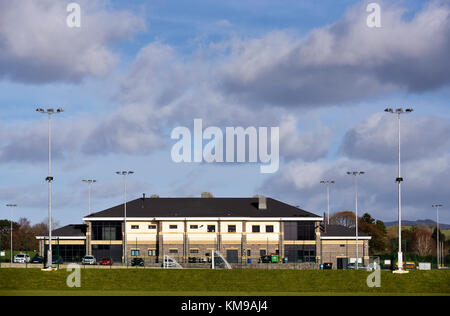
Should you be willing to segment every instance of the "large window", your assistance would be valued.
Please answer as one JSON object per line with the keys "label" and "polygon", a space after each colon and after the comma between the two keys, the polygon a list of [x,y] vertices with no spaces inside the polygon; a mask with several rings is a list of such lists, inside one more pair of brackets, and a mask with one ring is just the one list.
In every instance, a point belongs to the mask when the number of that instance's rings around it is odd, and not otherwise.
{"label": "large window", "polygon": [[315,262],[316,260],[316,249],[314,245],[286,245],[285,248],[285,256],[288,260],[288,262],[292,263]]}
{"label": "large window", "polygon": [[284,222],[284,240],[315,240],[315,222],[311,221],[295,221],[291,222]]}
{"label": "large window", "polygon": [[118,221],[93,221],[92,224],[92,240],[122,240],[122,222]]}

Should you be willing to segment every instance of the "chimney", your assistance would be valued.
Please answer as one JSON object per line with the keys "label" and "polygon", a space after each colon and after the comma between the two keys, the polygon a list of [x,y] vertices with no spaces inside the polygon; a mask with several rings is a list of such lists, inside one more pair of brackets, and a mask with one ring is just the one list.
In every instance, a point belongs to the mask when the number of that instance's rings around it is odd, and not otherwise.
{"label": "chimney", "polygon": [[146,195],[145,197],[145,193],[143,193],[142,199],[141,197],[142,203],[141,208],[144,208],[145,201]]}
{"label": "chimney", "polygon": [[155,194],[153,194],[149,197],[152,198],[159,198],[159,195]]}
{"label": "chimney", "polygon": [[209,192],[202,192],[201,194],[201,198],[213,198],[214,196]]}
{"label": "chimney", "polygon": [[258,209],[261,210],[267,210],[267,200],[265,196],[259,195],[258,198]]}

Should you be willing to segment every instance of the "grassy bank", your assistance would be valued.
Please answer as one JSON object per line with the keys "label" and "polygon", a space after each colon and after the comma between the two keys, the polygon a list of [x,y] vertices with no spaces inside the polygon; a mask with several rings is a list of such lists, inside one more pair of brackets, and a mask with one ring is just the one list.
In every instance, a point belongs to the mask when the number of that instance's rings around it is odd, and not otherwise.
{"label": "grassy bank", "polygon": [[278,270],[158,270],[151,269],[125,270],[102,270],[86,269],[81,271],[81,288],[73,289],[67,287],[66,280],[70,273],[64,270],[53,272],[43,272],[38,269],[0,269],[0,295],[7,295],[21,294],[26,295],[44,295],[48,294],[71,295],[125,295],[129,294],[144,295],[259,295],[295,295],[308,294],[346,295],[350,294],[365,295],[410,295],[439,294],[450,295],[450,271],[412,271],[406,275],[398,275],[385,271],[381,272],[381,288],[369,288],[366,284],[366,279],[370,272],[362,271],[312,271]]}

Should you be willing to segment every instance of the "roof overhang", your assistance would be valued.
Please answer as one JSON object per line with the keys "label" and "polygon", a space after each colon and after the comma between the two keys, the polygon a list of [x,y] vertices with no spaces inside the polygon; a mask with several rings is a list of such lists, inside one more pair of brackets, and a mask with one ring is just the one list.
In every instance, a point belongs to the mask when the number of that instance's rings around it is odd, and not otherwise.
{"label": "roof overhang", "polygon": [[[52,236],[52,240],[85,240],[86,238],[86,236]],[[48,240],[48,236],[36,236],[36,239],[41,240],[43,239]]]}
{"label": "roof overhang", "polygon": [[[187,220],[192,221],[323,221],[323,217],[127,217],[127,221],[183,221]],[[82,221],[124,221],[124,217],[84,217]]]}

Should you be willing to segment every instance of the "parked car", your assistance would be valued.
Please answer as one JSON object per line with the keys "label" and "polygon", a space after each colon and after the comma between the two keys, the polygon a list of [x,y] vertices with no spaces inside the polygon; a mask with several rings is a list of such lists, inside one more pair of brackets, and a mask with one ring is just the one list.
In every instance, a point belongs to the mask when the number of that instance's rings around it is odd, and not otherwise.
{"label": "parked car", "polygon": [[30,258],[29,255],[21,253],[20,253],[16,255],[13,260],[14,263],[28,263],[30,262]]}
{"label": "parked car", "polygon": [[31,260],[30,263],[35,264],[42,264],[44,262],[44,258],[43,257],[36,254]]}
{"label": "parked car", "polygon": [[131,266],[144,266],[144,260],[141,258],[133,258],[131,261]]}
{"label": "parked car", "polygon": [[166,268],[177,267],[177,263],[174,259],[170,258],[165,258],[162,263],[161,267],[164,267],[165,265]]}
{"label": "parked car", "polygon": [[113,265],[113,261],[112,258],[108,257],[106,257],[102,258],[99,262],[99,265],[111,266]]}
{"label": "parked car", "polygon": [[[356,269],[356,265],[355,263],[351,263],[347,265],[347,269],[357,270]],[[358,264],[358,270],[368,270],[370,271],[368,267],[363,265],[364,264]]]}
{"label": "parked car", "polygon": [[82,258],[82,264],[85,265],[95,265],[96,263],[96,258],[94,256],[90,255],[87,255]]}
{"label": "parked car", "polygon": [[53,255],[52,258],[52,264],[63,264],[63,258],[61,256]]}

